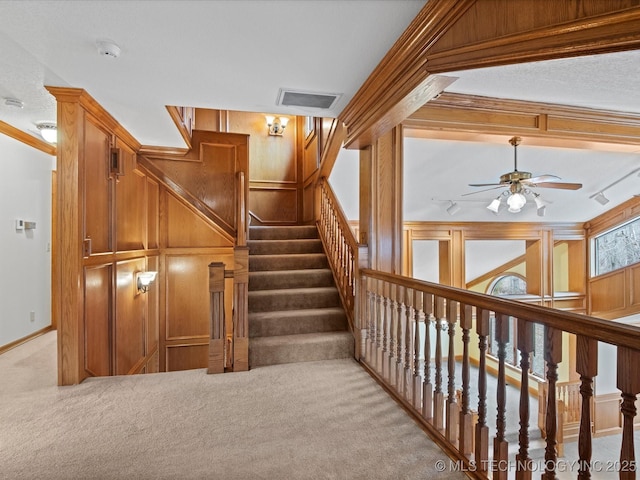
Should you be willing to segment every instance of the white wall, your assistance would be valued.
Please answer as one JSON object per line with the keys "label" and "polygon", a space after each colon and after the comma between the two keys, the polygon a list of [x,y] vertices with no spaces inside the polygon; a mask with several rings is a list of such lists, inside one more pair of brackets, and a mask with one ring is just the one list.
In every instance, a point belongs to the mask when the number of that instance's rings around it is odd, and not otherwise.
{"label": "white wall", "polygon": [[342,148],[339,153],[336,161],[329,177],[329,183],[337,198],[348,220],[359,220],[359,149],[349,150]]}
{"label": "white wall", "polygon": [[[51,172],[54,158],[0,133],[0,233],[0,346],[13,342],[51,324],[51,259],[50,248],[51,226]],[[35,230],[16,231],[16,219],[36,222]],[[35,319],[30,318],[33,311]]]}

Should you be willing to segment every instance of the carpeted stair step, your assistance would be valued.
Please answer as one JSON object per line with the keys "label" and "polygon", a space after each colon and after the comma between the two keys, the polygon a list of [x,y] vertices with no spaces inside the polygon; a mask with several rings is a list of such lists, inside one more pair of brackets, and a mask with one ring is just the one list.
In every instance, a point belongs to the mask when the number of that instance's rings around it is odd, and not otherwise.
{"label": "carpeted stair step", "polygon": [[318,288],[303,288],[272,290],[248,291],[248,308],[249,312],[259,312],[283,310],[294,310],[336,307],[342,305],[338,291],[335,287],[320,287]]}
{"label": "carpeted stair step", "polygon": [[276,227],[270,226],[258,226],[250,227],[249,236],[249,240],[272,240],[318,238],[318,233],[315,225],[306,225],[302,226],[280,226]]}
{"label": "carpeted stair step", "polygon": [[327,287],[334,285],[333,275],[330,269],[311,269],[307,270],[293,270],[265,271],[249,272],[249,290],[253,291],[295,288]]}
{"label": "carpeted stair step", "polygon": [[317,269],[324,269],[328,268],[328,262],[326,256],[322,253],[313,253],[309,254],[270,255],[250,255],[249,262],[249,271],[284,270]]}
{"label": "carpeted stair step", "polygon": [[255,312],[249,314],[249,336],[252,338],[274,336],[302,334],[336,331],[345,331],[347,327],[347,319],[343,307],[329,308],[281,311],[269,312]]}
{"label": "carpeted stair step", "polygon": [[267,365],[345,358],[354,357],[354,343],[353,336],[348,332],[326,332],[319,333],[252,338],[249,347],[249,362],[252,367]]}
{"label": "carpeted stair step", "polygon": [[323,253],[323,248],[321,240],[317,239],[289,239],[287,240],[251,240],[247,242],[250,255],[262,255],[285,254],[314,253]]}

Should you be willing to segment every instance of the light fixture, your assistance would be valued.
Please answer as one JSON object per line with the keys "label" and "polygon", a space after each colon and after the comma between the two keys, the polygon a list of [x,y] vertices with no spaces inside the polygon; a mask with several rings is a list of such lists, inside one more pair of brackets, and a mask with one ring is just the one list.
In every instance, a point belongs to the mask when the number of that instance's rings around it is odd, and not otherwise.
{"label": "light fixture", "polygon": [[537,215],[541,217],[545,216],[546,210],[546,206],[548,203],[541,198],[539,194],[532,192],[537,209]]}
{"label": "light fixture", "polygon": [[499,209],[501,204],[501,198],[502,194],[501,194],[492,201],[486,208],[493,212],[493,213],[498,214]]}
{"label": "light fixture", "polygon": [[606,204],[610,201],[608,198],[606,198],[603,192],[599,192],[591,198],[593,198],[595,200],[599,203],[604,206]]}
{"label": "light fixture", "polygon": [[145,272],[136,272],[136,284],[138,293],[146,293],[151,283],[155,281],[158,272],[152,271],[147,271]]}
{"label": "light fixture", "polygon": [[285,129],[288,123],[289,119],[286,117],[276,117],[269,115],[265,116],[268,128],[269,135],[278,136],[282,136]]}
{"label": "light fixture", "polygon": [[57,143],[57,128],[56,123],[52,122],[39,122],[35,125],[38,129],[40,134],[45,141],[49,143],[53,143],[53,144]]}
{"label": "light fixture", "polygon": [[518,192],[513,192],[507,199],[507,203],[509,207],[508,211],[512,213],[519,213],[526,203],[526,197],[522,193]]}
{"label": "light fixture", "polygon": [[448,214],[452,216],[459,212],[461,208],[459,204],[450,200],[449,202],[450,204],[447,208],[446,210]]}

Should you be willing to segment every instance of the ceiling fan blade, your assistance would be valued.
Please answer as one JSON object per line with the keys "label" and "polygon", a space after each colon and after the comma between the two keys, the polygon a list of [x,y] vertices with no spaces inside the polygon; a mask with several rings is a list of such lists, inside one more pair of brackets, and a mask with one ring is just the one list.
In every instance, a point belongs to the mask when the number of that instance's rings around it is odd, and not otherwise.
{"label": "ceiling fan blade", "polygon": [[582,184],[580,183],[553,182],[543,182],[537,183],[532,185],[536,187],[547,188],[564,189],[571,190],[576,190],[582,188]]}
{"label": "ceiling fan blade", "polygon": [[522,179],[522,183],[532,184],[536,184],[544,182],[554,182],[561,179],[560,177],[553,175],[547,174],[543,174],[545,175],[541,175],[527,179]]}
{"label": "ceiling fan blade", "polygon": [[[464,194],[460,196],[465,196],[477,194],[492,190],[505,187],[501,184],[485,184],[488,185],[497,185],[490,188]],[[482,186],[480,185],[471,185],[474,186]]]}
{"label": "ceiling fan blade", "polygon": [[505,184],[501,183],[484,183],[482,184],[469,184],[469,186],[474,187],[478,187],[495,186],[502,186]]}

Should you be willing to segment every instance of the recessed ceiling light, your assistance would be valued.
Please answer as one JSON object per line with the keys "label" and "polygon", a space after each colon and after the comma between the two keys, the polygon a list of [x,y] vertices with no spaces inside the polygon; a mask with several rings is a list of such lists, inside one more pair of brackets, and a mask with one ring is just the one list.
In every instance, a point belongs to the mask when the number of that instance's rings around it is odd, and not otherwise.
{"label": "recessed ceiling light", "polygon": [[23,108],[25,104],[21,101],[17,99],[13,98],[4,98],[5,104],[5,105],[17,108]]}

